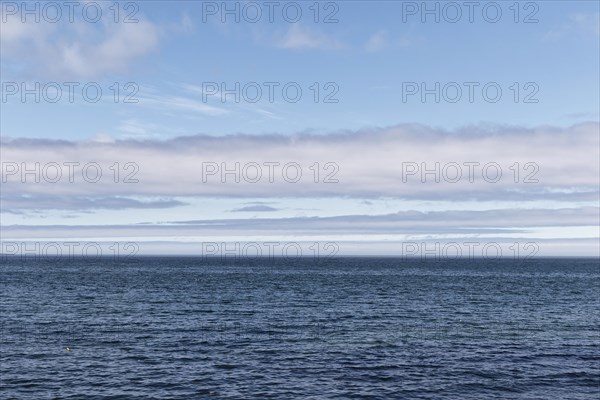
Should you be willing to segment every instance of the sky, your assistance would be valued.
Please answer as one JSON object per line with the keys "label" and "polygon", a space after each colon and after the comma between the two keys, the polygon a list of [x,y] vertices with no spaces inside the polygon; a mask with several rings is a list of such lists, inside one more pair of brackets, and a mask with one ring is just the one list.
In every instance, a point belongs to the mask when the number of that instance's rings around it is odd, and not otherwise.
{"label": "sky", "polygon": [[451,256],[455,254],[482,256],[599,256],[600,96],[600,9],[598,1],[472,2],[422,1],[274,1],[14,2],[2,1],[0,28],[1,253],[14,253],[58,242],[62,251],[73,251],[64,243],[100,243],[105,253],[111,245],[143,254],[219,255],[243,251],[285,255],[291,242],[297,254]]}

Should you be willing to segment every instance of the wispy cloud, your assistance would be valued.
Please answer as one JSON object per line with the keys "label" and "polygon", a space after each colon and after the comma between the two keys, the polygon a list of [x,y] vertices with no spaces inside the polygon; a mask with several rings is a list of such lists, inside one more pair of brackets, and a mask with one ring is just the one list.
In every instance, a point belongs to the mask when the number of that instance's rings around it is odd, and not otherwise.
{"label": "wispy cloud", "polygon": [[81,212],[95,210],[113,210],[136,209],[161,209],[181,206],[187,204],[181,201],[170,199],[146,199],[142,200],[119,196],[82,196],[60,195],[44,194],[26,195],[11,194],[2,196],[3,212],[11,213],[36,212],[58,210],[67,210]]}
{"label": "wispy cloud", "polygon": [[382,50],[388,46],[388,40],[384,31],[378,31],[371,36],[368,41],[365,47],[367,51],[376,52]]}
{"label": "wispy cloud", "polygon": [[316,49],[333,50],[340,49],[344,47],[343,43],[339,40],[327,34],[296,24],[291,26],[285,35],[276,42],[277,46],[286,49]]}
{"label": "wispy cloud", "polygon": [[561,25],[549,31],[544,35],[544,39],[549,40],[556,40],[566,36],[575,34],[580,36],[596,38],[600,38],[600,13],[576,13],[567,15],[567,20]]}
{"label": "wispy cloud", "polygon": [[192,98],[180,96],[173,96],[153,94],[141,94],[139,98],[139,104],[143,106],[147,106],[160,109],[158,110],[176,110],[195,113],[208,116],[217,116],[222,115],[228,112],[226,109],[209,105],[201,101]]}
{"label": "wispy cloud", "polygon": [[16,63],[29,74],[34,73],[37,78],[90,79],[101,79],[110,74],[126,72],[134,61],[157,49],[161,33],[160,28],[152,22],[140,16],[138,23],[125,23],[119,24],[110,22],[90,23],[79,21],[72,23],[36,23],[32,20],[22,23],[19,15],[7,15],[6,22],[2,24],[2,34],[1,38],[3,62]]}
{"label": "wispy cloud", "polygon": [[[570,239],[577,237],[583,239],[596,237],[599,214],[599,207],[581,207],[579,208],[519,210],[503,209],[483,211],[456,211],[434,212],[400,211],[396,213],[376,215],[344,215],[329,217],[257,218],[213,219],[132,224],[74,225],[12,225],[3,227],[3,235],[6,240],[23,240],[37,238],[48,240],[75,237],[85,240],[96,238],[135,238],[140,241],[167,238],[172,241],[184,242],[226,240],[261,238],[265,240],[285,238],[346,241],[350,240],[374,243],[396,240],[429,240],[458,238],[463,240],[476,239],[484,243],[498,239],[510,242],[510,238],[526,238],[536,242],[550,238],[547,233],[553,233],[555,239],[561,238]],[[589,248],[598,249],[597,242]]]}
{"label": "wispy cloud", "polygon": [[269,212],[278,211],[278,209],[270,206],[264,205],[250,205],[232,210],[232,212]]}
{"label": "wispy cloud", "polygon": [[570,19],[581,31],[589,33],[596,36],[600,36],[600,13],[578,13],[570,15]]}

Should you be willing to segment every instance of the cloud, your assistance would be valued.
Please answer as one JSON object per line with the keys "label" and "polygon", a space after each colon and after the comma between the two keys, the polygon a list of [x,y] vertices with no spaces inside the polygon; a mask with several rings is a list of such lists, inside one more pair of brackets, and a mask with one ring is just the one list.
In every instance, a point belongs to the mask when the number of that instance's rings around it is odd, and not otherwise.
{"label": "cloud", "polygon": [[[2,138],[2,195],[53,193],[57,195],[85,196],[216,197],[245,198],[325,198],[348,197],[364,200],[382,198],[442,201],[502,201],[519,200],[594,201],[598,199],[599,140],[599,123],[584,123],[565,128],[545,126],[528,128],[506,126],[468,127],[452,132],[421,125],[400,125],[392,127],[331,134],[262,135],[196,136],[179,137],[169,140],[118,140],[111,142]],[[45,165],[52,163],[78,162],[74,181],[70,183],[64,166],[62,179],[55,183],[25,179],[23,166],[32,168],[39,162],[40,178]],[[97,163],[104,174],[99,182],[90,183],[82,179],[83,167],[92,162]],[[118,162],[121,170],[120,181],[115,184],[111,167]],[[136,183],[121,182],[128,173],[134,174]]]}
{"label": "cloud", "polygon": [[379,31],[372,35],[369,39],[365,47],[367,51],[376,52],[384,49],[388,44],[385,33],[383,31]]}
{"label": "cloud", "polygon": [[577,13],[569,16],[570,21],[579,29],[584,32],[586,32],[596,36],[600,36],[600,13]]}
{"label": "cloud", "polygon": [[227,113],[228,111],[220,107],[215,107],[188,97],[176,96],[166,96],[148,93],[150,94],[141,94],[139,98],[139,103],[140,105],[158,109],[162,111],[169,110],[173,110],[205,115],[208,116],[219,116]]}
{"label": "cloud", "polygon": [[192,19],[188,13],[182,13],[180,21],[171,25],[170,29],[174,32],[182,34],[192,34],[195,30],[195,25]]}
{"label": "cloud", "polygon": [[2,194],[2,212],[17,214],[54,210],[86,211],[97,210],[152,209],[161,209],[182,206],[187,203],[170,199],[147,199],[141,200],[118,196],[80,196],[44,194],[28,195],[10,194],[8,195]]}
{"label": "cloud", "polygon": [[554,29],[549,31],[545,34],[544,39],[549,40],[554,40],[562,38],[569,35],[576,35],[586,37],[598,38],[600,35],[600,13],[575,13],[567,16],[567,21]]}
{"label": "cloud", "polygon": [[23,23],[18,15],[7,15],[6,23],[2,23],[2,34],[1,39],[3,62],[12,67],[7,70],[18,70],[27,75],[33,74],[36,78],[79,79],[100,79],[110,74],[126,72],[134,62],[157,48],[159,43],[160,29],[152,22],[140,16],[137,23],[115,23],[109,18],[96,23],[91,23],[80,20],[52,23],[45,22],[37,23],[31,19]]}
{"label": "cloud", "polygon": [[415,39],[410,39],[405,36],[398,38],[390,38],[386,31],[381,30],[371,35],[364,47],[366,51],[374,53],[384,50],[388,48],[401,48],[410,46],[414,43]]}
{"label": "cloud", "polygon": [[333,50],[342,48],[343,46],[342,42],[326,34],[303,27],[298,24],[294,24],[289,29],[285,35],[281,39],[277,41],[277,46],[286,49],[318,49]]}
{"label": "cloud", "polygon": [[3,235],[8,241],[32,238],[62,238],[75,237],[83,239],[98,237],[128,237],[142,240],[172,237],[182,241],[206,238],[217,240],[241,237],[281,238],[300,238],[307,237],[342,238],[358,240],[382,240],[403,237],[407,239],[426,238],[446,238],[453,237],[490,239],[516,237],[543,238],[544,229],[553,229],[563,233],[565,238],[572,237],[565,229],[594,228],[599,224],[599,207],[582,207],[558,209],[500,209],[481,211],[444,211],[434,212],[400,211],[396,213],[376,215],[343,215],[331,217],[246,218],[179,221],[125,225],[13,225],[3,227]]}
{"label": "cloud", "polygon": [[549,209],[499,209],[480,211],[438,211],[434,212],[402,211],[392,214],[370,215],[345,215],[330,217],[304,217],[249,219],[173,221],[170,226],[186,226],[192,229],[243,232],[247,230],[277,232],[283,231],[296,234],[315,234],[325,230],[330,234],[353,234],[370,233],[383,234],[406,233],[434,233],[438,234],[457,233],[482,233],[482,228],[487,232],[497,232],[520,231],[537,227],[576,226],[597,226],[600,208],[596,207],[581,207],[579,208]]}
{"label": "cloud", "polygon": [[236,209],[232,210],[232,212],[269,212],[278,211],[279,209],[270,206],[264,205],[248,205],[250,206],[246,206]]}
{"label": "cloud", "polygon": [[151,124],[143,123],[135,119],[129,119],[121,122],[117,129],[127,134],[134,135],[147,135],[149,129],[155,129],[157,125]]}

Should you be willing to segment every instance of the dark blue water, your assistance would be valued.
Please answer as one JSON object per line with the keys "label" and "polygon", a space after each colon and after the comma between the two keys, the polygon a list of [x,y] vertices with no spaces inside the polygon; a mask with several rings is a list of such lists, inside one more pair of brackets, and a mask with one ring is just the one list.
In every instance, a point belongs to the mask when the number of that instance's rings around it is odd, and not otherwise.
{"label": "dark blue water", "polygon": [[276,260],[224,262],[189,258],[142,258],[125,261],[69,261],[53,262],[5,260],[0,265],[1,313],[1,399],[43,399],[256,398],[307,399],[336,398],[477,399],[592,399],[600,397],[600,273],[597,259],[537,259],[518,263],[511,261],[413,261],[386,259]]}

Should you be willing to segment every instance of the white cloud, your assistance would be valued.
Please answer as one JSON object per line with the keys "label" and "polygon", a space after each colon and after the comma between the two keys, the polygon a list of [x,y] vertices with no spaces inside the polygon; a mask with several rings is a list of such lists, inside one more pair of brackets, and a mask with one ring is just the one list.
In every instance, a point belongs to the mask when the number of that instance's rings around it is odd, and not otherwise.
{"label": "white cloud", "polygon": [[[493,201],[524,200],[591,201],[598,197],[599,142],[598,123],[586,123],[567,128],[542,127],[527,129],[515,127],[469,128],[452,132],[416,125],[402,125],[391,128],[323,136],[304,134],[290,136],[274,135],[189,136],[164,141],[152,140],[139,141],[123,140],[112,143],[55,141],[36,139],[2,139],[3,162],[38,163],[77,161],[83,164],[94,161],[107,167],[115,163],[135,162],[139,167],[139,183],[132,185],[115,185],[111,181],[94,184],[72,184],[67,181],[51,184],[54,194],[105,196],[109,195],[263,197],[315,197],[330,198],[344,196],[365,199],[387,197],[416,200]],[[235,168],[237,162],[241,168],[250,162],[261,165],[262,176],[256,184],[241,177],[239,182],[222,183],[223,167]],[[50,185],[22,184],[18,174],[9,176],[3,186],[3,195],[45,193]],[[432,173],[422,178],[424,169],[435,169],[438,162],[438,175],[455,176],[454,162],[460,167],[461,179],[456,183],[443,179],[437,184]],[[289,163],[298,163],[303,176],[293,184],[282,168]],[[203,182],[202,174],[208,163],[215,163],[220,169]],[[268,162],[279,163],[273,183],[268,180]],[[485,177],[494,177],[496,169],[500,167],[501,179],[493,183]],[[472,171],[473,181],[469,182],[469,162],[478,162]],[[315,184],[314,165],[319,162],[319,175]],[[418,167],[416,174],[407,175],[408,168]],[[323,182],[328,175],[339,182]],[[490,165],[492,169],[484,176],[483,167]],[[135,120],[134,128],[147,126]],[[527,177],[538,182],[525,183]]]}
{"label": "white cloud", "polygon": [[570,15],[570,20],[581,30],[592,34],[596,36],[600,36],[600,13],[578,13]]}
{"label": "white cloud", "polygon": [[597,38],[600,36],[600,13],[575,13],[567,16],[567,21],[560,26],[554,29],[549,31],[544,35],[544,39],[549,40],[556,40],[566,36],[575,34],[581,36],[589,37],[591,36]]}
{"label": "white cloud", "polygon": [[[289,242],[312,245],[316,242],[338,246],[341,254],[380,254],[397,255],[410,254],[420,256],[420,252],[410,252],[427,245],[422,254],[444,254],[451,259],[459,249],[465,256],[500,255],[513,259],[517,254],[525,259],[533,255],[546,255],[596,256],[599,249],[597,226],[599,209],[595,206],[582,208],[519,210],[501,209],[478,212],[468,211],[429,212],[403,211],[392,214],[370,215],[347,215],[319,218],[235,218],[134,224],[12,225],[3,228],[5,244],[33,240],[45,242],[72,241],[76,238],[78,243],[119,241],[133,242],[145,248],[141,253],[156,251],[157,245],[172,254],[183,253],[201,255],[202,242],[231,244],[227,249],[232,249],[235,243],[282,243]],[[109,207],[125,208],[144,207],[155,209],[176,206],[168,201],[157,199],[141,203],[131,199],[111,198],[102,200]],[[484,251],[488,244],[494,244],[491,254]],[[65,198],[66,203],[82,200]],[[267,207],[252,210],[274,211]],[[447,246],[450,251],[442,252],[439,248]],[[495,253],[499,247],[502,253]]]}
{"label": "white cloud", "polygon": [[215,107],[194,99],[180,96],[166,96],[155,94],[147,94],[140,96],[139,105],[157,108],[164,110],[175,110],[201,114],[209,116],[218,116],[227,113],[227,110],[220,107]]}
{"label": "white cloud", "polygon": [[[362,253],[397,251],[402,241],[456,239],[463,242],[534,242],[540,244],[540,254],[597,254],[598,244],[599,148],[598,123],[585,123],[566,128],[544,126],[531,129],[504,126],[470,127],[455,131],[447,131],[419,125],[402,125],[388,128],[324,135],[299,134],[291,136],[273,135],[189,136],[163,141],[154,140],[80,141],[2,138],[3,183],[2,188],[3,221],[12,220],[12,225],[3,225],[4,239],[11,240],[77,238],[82,241],[97,238],[145,243],[164,240],[197,246],[200,241],[263,240],[305,240],[335,241],[343,245],[353,242]],[[485,182],[479,170],[472,183],[466,178],[456,183],[436,182],[432,176],[424,183],[417,174],[405,182],[401,176],[404,162],[427,163],[430,170],[437,161],[441,164],[470,162],[497,163],[502,168],[503,179],[495,183]],[[24,181],[22,173],[8,174],[7,163],[25,163],[30,170],[35,162],[43,166],[52,162],[99,163],[105,178],[96,183],[83,181],[80,167],[75,170],[75,182],[64,179],[56,183]],[[270,208],[249,206],[225,208],[244,212],[215,217],[204,209],[206,201],[227,202],[258,198],[278,204],[277,211],[256,215]],[[203,170],[207,164],[232,171],[239,162],[239,172],[249,163],[261,165],[263,177],[258,183],[250,183],[239,173],[235,176],[218,173],[203,181]],[[358,203],[368,200],[379,203],[393,199],[398,204],[420,204],[422,208],[385,208],[345,210],[338,201],[339,197]],[[306,204],[318,201],[338,207],[334,213],[317,210],[304,217],[282,211],[295,203]],[[303,172],[298,182],[292,183],[284,178],[281,165],[297,162]],[[57,211],[80,216],[70,226],[44,222],[43,217],[57,216]],[[538,183],[524,184],[522,180],[530,170],[524,168],[526,162],[536,163]],[[328,161],[337,164],[336,183],[323,183],[325,176],[333,170],[324,167]],[[279,163],[270,182],[266,161]],[[432,210],[436,203],[453,203],[461,206]],[[119,182],[115,184],[113,170],[117,161],[121,172]],[[123,179],[135,170],[134,183],[125,183]],[[514,162],[519,162],[519,180],[515,183]],[[315,162],[319,163],[320,178],[315,182]],[[133,126],[144,126],[143,121],[125,120]],[[486,203],[485,209],[477,210],[475,205]],[[137,169],[125,166],[127,162],[135,163]],[[256,176],[255,170],[249,170],[247,176]],[[126,216],[138,212],[133,221]],[[560,251],[555,247],[561,237]]]}
{"label": "white cloud", "polygon": [[193,33],[195,29],[195,25],[191,17],[186,13],[181,15],[181,20],[177,23],[172,25],[170,29],[174,32],[182,34],[189,34]]}
{"label": "white cloud", "polygon": [[100,143],[113,143],[116,141],[115,140],[111,135],[104,133],[99,133],[91,140]]}
{"label": "white cloud", "polygon": [[118,23],[101,21],[97,23],[88,23],[81,21],[58,23],[36,23],[32,20],[24,23],[21,22],[18,15],[7,16],[7,22],[2,24],[2,33],[1,38],[3,62],[18,64],[29,73],[34,73],[36,78],[47,79],[53,78],[72,79],[100,79],[108,74],[126,72],[133,62],[157,48],[159,43],[160,29],[147,19],[139,18],[139,23]]}
{"label": "white cloud", "polygon": [[326,34],[309,29],[294,23],[290,28],[286,34],[279,40],[277,42],[278,47],[289,49],[339,49],[343,47],[342,42]]}
{"label": "white cloud", "polygon": [[410,38],[406,36],[394,37],[390,38],[386,31],[381,30],[371,35],[364,47],[365,50],[369,52],[378,52],[390,48],[395,49],[407,47],[413,45],[415,41],[421,41],[421,39]]}
{"label": "white cloud", "polygon": [[376,52],[384,49],[388,44],[385,33],[382,31],[378,31],[371,36],[368,41],[365,47],[367,51]]}

